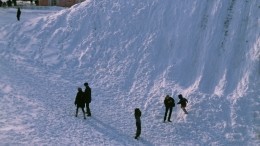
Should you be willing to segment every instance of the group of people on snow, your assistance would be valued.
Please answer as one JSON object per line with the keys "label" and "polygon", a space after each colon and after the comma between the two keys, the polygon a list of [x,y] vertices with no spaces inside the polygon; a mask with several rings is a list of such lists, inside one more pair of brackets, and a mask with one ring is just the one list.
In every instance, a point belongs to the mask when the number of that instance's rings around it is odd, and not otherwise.
{"label": "group of people on snow", "polygon": [[[91,101],[91,89],[86,81],[86,83],[85,83],[84,84],[85,88],[84,93],[82,89],[83,88],[78,88],[78,91],[74,103],[76,107],[76,118],[78,115],[78,109],[81,108],[83,113],[84,119],[86,119],[85,113],[87,116],[91,116],[91,113],[89,105],[90,105]],[[175,100],[171,97],[168,95],[167,94],[164,100],[165,109],[164,120],[165,123],[167,118],[168,122],[171,122],[171,116],[173,108],[174,106],[175,108]],[[140,109],[135,107],[134,114],[136,121],[136,130],[135,139],[138,139],[141,133],[141,117],[142,113]],[[178,95],[179,101],[180,102],[176,103],[181,105],[181,109],[183,110],[185,114],[189,114],[188,113],[185,108],[188,102],[188,100],[181,95],[183,94],[180,94]],[[86,113],[85,110],[85,106],[86,108]],[[168,119],[167,117],[168,114]],[[169,111],[169,115],[168,113]]]}
{"label": "group of people on snow", "polygon": [[[175,107],[175,100],[171,97],[168,95],[167,94],[164,100],[165,110],[164,121],[165,123],[166,119],[167,119],[169,123],[170,121],[171,123],[171,116],[173,107]],[[135,139],[138,139],[141,133],[141,110],[139,108],[135,108],[135,112],[134,113],[136,121],[136,132]],[[189,113],[185,110],[186,106],[188,102],[188,100],[181,95],[183,94],[179,94],[178,96],[179,98],[179,102],[176,104],[180,104],[182,109],[186,115],[187,114]],[[169,115],[168,115],[168,111],[169,111]],[[167,114],[168,116],[168,120],[167,117]]]}
{"label": "group of people on snow", "polygon": [[[164,100],[165,110],[164,121],[165,123],[166,119],[167,119],[169,123],[170,121],[171,123],[171,116],[173,107],[175,107],[175,100],[171,97],[168,95],[167,94]],[[135,139],[138,139],[141,133],[141,110],[138,108],[136,108],[134,113],[136,121],[136,132]],[[182,109],[186,115],[187,114],[189,113],[185,110],[186,106],[188,102],[188,100],[181,95],[183,94],[179,94],[178,96],[179,98],[179,102],[176,104],[180,104]],[[169,111],[169,115],[168,115],[168,111]],[[167,114],[168,116],[168,120],[167,117]]]}
{"label": "group of people on snow", "polygon": [[[86,119],[85,113],[86,114],[88,115],[86,116],[91,116],[90,106],[89,106],[91,102],[91,89],[88,84],[89,83],[84,83],[85,89],[84,93],[82,89],[83,88],[78,88],[78,90],[75,100],[74,105],[75,103],[76,109],[76,115],[75,115],[77,118],[78,114],[78,109],[81,108],[83,113],[84,119]],[[86,105],[86,113],[84,109],[85,108]]]}
{"label": "group of people on snow", "polygon": [[[165,108],[164,123],[166,120],[166,119],[169,121],[167,122],[171,122],[171,116],[173,107],[175,107],[175,101],[172,97],[171,98],[168,94],[165,98],[164,102]],[[188,100],[181,95],[183,94],[179,94],[178,96],[179,98],[179,102],[176,104],[181,104],[181,107],[185,114],[189,114],[188,113],[185,108],[188,102]],[[168,115],[168,111],[169,111],[169,115]],[[168,120],[167,118],[167,114],[168,116]]]}

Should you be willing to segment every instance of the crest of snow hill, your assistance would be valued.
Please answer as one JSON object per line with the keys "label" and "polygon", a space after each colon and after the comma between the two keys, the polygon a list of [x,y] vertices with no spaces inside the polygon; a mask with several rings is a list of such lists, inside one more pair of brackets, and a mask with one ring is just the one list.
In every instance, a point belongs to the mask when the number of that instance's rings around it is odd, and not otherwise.
{"label": "crest of snow hill", "polygon": [[[161,111],[162,102],[166,94],[171,94],[175,99],[181,92],[189,101],[187,109],[192,114],[186,115],[191,127],[198,125],[198,134],[205,128],[211,129],[206,132],[209,138],[207,142],[212,142],[217,139],[213,137],[217,135],[223,138],[218,138],[220,144],[226,143],[247,145],[254,144],[259,138],[259,128],[257,124],[259,120],[259,110],[257,106],[259,102],[260,51],[259,28],[257,12],[259,11],[259,2],[255,0],[233,0],[221,1],[195,0],[191,1],[175,0],[167,0],[163,1],[155,0],[120,0],[116,1],[108,0],[94,1],[86,1],[52,15],[42,17],[26,22],[17,23],[12,25],[13,32],[4,33],[3,37],[13,41],[5,45],[1,54],[8,58],[13,58],[31,66],[36,62],[40,64],[45,68],[77,83],[86,79],[96,88],[96,96],[106,95],[116,101],[119,105],[126,106],[130,109],[137,107],[144,110],[144,116],[155,118]],[[15,54],[8,53],[9,48],[15,50]],[[257,115],[258,119],[252,116]]]}

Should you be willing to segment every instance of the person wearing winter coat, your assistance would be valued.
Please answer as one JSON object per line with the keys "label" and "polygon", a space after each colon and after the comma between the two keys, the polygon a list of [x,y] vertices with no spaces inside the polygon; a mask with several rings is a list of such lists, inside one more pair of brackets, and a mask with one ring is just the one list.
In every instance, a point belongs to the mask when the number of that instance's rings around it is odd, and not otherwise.
{"label": "person wearing winter coat", "polygon": [[84,108],[85,106],[85,102],[84,91],[83,93],[82,88],[78,88],[78,92],[76,96],[75,102],[74,103],[77,108],[76,109],[76,116],[75,114],[76,118],[78,114],[78,109],[81,108],[84,116],[84,119],[86,119],[85,114]]}
{"label": "person wearing winter coat", "polygon": [[91,101],[91,97],[92,99],[91,94],[91,89],[88,84],[87,82],[85,83],[84,84],[85,88],[86,86],[85,90],[84,95],[85,93],[86,103],[86,110],[87,116],[91,116],[90,106],[89,108]]}
{"label": "person wearing winter coat", "polygon": [[181,104],[181,107],[185,114],[189,114],[188,113],[185,108],[188,102],[188,100],[181,95],[183,94],[179,94],[178,96],[179,98],[179,102],[176,104]]}
{"label": "person wearing winter coat", "polygon": [[20,21],[20,19],[21,11],[19,7],[17,10],[17,20]]}
{"label": "person wearing winter coat", "polygon": [[136,122],[136,126],[137,130],[136,128],[136,134],[135,139],[138,139],[141,133],[141,118],[140,120],[141,116],[141,112],[139,108],[135,108],[134,114],[135,116]]}
{"label": "person wearing winter coat", "polygon": [[168,95],[165,97],[164,103],[165,107],[165,108],[164,122],[165,122],[167,117],[168,112],[169,110],[168,122],[171,122],[170,118],[171,119],[172,110],[175,105],[175,102],[173,98]]}

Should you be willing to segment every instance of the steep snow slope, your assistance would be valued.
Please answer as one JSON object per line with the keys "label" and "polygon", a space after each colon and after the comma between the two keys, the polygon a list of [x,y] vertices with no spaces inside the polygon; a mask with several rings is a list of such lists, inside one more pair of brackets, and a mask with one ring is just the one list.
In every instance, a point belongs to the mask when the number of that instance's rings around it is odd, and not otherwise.
{"label": "steep snow slope", "polygon": [[[42,139],[31,143],[58,143],[61,137],[69,138],[71,133],[77,129],[90,137],[92,131],[94,135],[92,142],[89,137],[84,140],[64,140],[64,144],[80,142],[84,144],[95,144],[102,134],[99,144],[124,145],[142,144],[147,145],[171,144],[182,145],[257,145],[259,141],[259,125],[260,75],[260,61],[259,14],[259,2],[255,0],[229,0],[225,1],[217,0],[213,1],[201,0],[188,1],[178,0],[167,0],[163,2],[156,0],[131,0],[127,1],[121,0],[113,1],[104,0],[100,1],[87,1],[73,7],[45,17],[1,27],[0,43],[1,47],[0,54],[2,59],[1,64],[2,74],[12,78],[23,76],[19,81],[13,81],[17,86],[22,85],[18,90],[27,89],[34,94],[22,93],[31,100],[36,100],[37,104],[44,103],[39,110],[43,112],[47,122],[42,121],[38,123],[50,126],[54,119],[54,129],[68,132],[60,137],[60,131],[56,133],[53,139],[47,140],[54,135],[46,132],[44,136],[40,135],[42,126],[32,128],[37,132],[36,137]],[[81,86],[87,80],[93,89],[93,114],[96,119],[89,122],[77,121],[75,129],[64,128],[67,121],[71,126],[76,119],[72,118],[74,112],[73,103],[76,87]],[[189,115],[184,115],[178,107],[174,109],[173,118],[173,123],[165,125],[162,121],[164,112],[163,101],[166,94],[172,95],[177,102],[177,96],[181,92],[189,101],[188,107]],[[134,130],[133,108],[138,107],[143,111],[143,143],[137,143],[131,140]],[[2,91],[4,104],[9,101],[9,83],[5,78],[1,78],[2,85],[6,89]],[[59,127],[61,116],[54,117],[63,111],[69,116],[62,120],[64,125]],[[52,101],[62,107],[59,109],[53,108]],[[91,132],[83,131],[82,122]],[[63,101],[56,101],[56,97],[62,97]],[[55,111],[55,115],[48,114],[50,110]],[[27,84],[18,83],[22,79]],[[7,116],[9,111],[3,108]],[[7,137],[7,143],[13,140]],[[14,67],[8,71],[8,66]],[[16,71],[18,75],[10,73]],[[17,98],[21,95],[12,95]],[[38,79],[40,83],[33,82]],[[15,106],[16,102],[10,105]]]}

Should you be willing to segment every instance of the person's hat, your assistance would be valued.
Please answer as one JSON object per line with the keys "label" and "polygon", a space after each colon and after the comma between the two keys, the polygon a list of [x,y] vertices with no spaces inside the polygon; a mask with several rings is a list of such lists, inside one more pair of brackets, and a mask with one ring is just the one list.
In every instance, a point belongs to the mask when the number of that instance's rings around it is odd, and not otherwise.
{"label": "person's hat", "polygon": [[82,88],[78,88],[78,91],[82,91]]}
{"label": "person's hat", "polygon": [[84,86],[88,86],[88,83],[86,82],[85,81]]}

